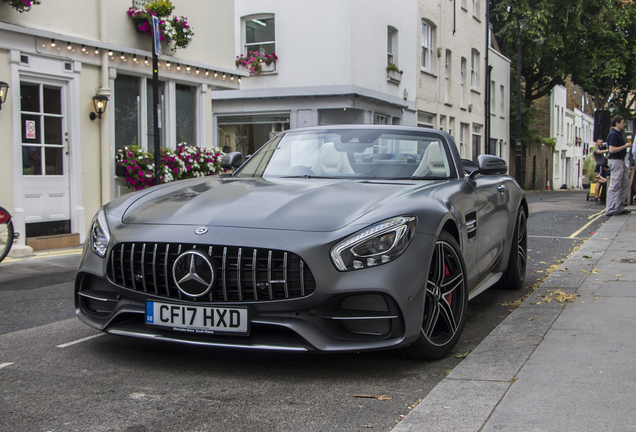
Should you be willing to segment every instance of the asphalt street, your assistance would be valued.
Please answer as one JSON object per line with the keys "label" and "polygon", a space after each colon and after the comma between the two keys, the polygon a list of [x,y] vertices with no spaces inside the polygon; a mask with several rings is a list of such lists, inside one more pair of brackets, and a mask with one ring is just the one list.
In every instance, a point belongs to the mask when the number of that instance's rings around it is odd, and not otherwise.
{"label": "asphalt street", "polygon": [[488,290],[470,302],[466,328],[453,355],[437,362],[421,362],[405,360],[386,352],[337,355],[298,354],[207,349],[104,335],[82,324],[74,315],[72,300],[72,282],[81,249],[42,252],[28,258],[7,260],[0,265],[0,392],[3,402],[0,407],[0,430],[116,430],[128,431],[173,430],[389,430],[406,415],[495,328],[514,310],[516,302],[530,294],[535,287],[589,237],[607,219],[596,217],[601,207],[585,201],[585,191],[556,191],[551,193],[530,193],[529,244],[529,265],[526,286],[520,291]]}

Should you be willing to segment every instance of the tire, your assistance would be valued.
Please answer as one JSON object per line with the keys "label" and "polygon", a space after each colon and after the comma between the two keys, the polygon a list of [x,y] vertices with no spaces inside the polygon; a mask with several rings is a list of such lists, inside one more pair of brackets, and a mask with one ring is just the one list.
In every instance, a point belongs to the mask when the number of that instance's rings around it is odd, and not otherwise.
{"label": "tire", "polygon": [[0,262],[7,256],[11,248],[13,242],[14,236],[14,231],[13,224],[10,219],[8,222],[0,224]]}
{"label": "tire", "polygon": [[442,231],[436,243],[427,278],[423,319],[419,337],[411,346],[396,350],[398,354],[404,357],[425,360],[440,359],[448,355],[460,337],[466,320],[467,302],[467,286],[465,266],[461,251],[456,241],[449,233]]}
{"label": "tire", "polygon": [[499,286],[506,289],[518,290],[523,287],[526,275],[527,263],[527,216],[524,208],[520,207],[517,213],[516,223],[512,241],[510,254],[506,271],[499,282]]}

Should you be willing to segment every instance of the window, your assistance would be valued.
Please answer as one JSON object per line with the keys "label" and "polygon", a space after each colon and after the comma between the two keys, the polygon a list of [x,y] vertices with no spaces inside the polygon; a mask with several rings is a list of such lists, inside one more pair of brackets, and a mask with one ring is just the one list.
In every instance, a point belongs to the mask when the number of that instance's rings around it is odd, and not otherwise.
{"label": "window", "polygon": [[446,50],[445,61],[445,103],[450,103],[451,88],[451,73],[452,59],[452,55],[450,50]]}
{"label": "window", "polygon": [[421,69],[428,72],[432,72],[433,68],[433,57],[432,53],[433,45],[433,30],[432,25],[426,22],[422,22],[421,49]]}
{"label": "window", "polygon": [[454,137],[454,133],[453,132],[455,128],[455,119],[454,117],[450,117],[449,120],[449,126],[448,133],[452,136]]}
{"label": "window", "polygon": [[498,143],[497,139],[495,139],[491,138],[489,144],[488,152],[487,153],[491,155],[497,156],[497,143]]}
{"label": "window", "polygon": [[385,115],[378,114],[374,114],[373,117],[373,124],[378,124],[385,125],[390,124],[389,121],[389,117]]}
{"label": "window", "polygon": [[64,175],[64,116],[62,112],[62,88],[57,86],[34,83],[20,82],[20,102],[22,137],[22,175]]}
{"label": "window", "polygon": [[467,138],[469,134],[469,129],[470,125],[466,123],[461,123],[460,126],[460,139],[459,137],[460,146],[459,150],[461,159],[466,157],[466,152]]}
{"label": "window", "polygon": [[140,78],[118,74],[115,80],[114,88],[115,104],[115,150],[119,150],[131,145],[142,145],[139,134]]}
{"label": "window", "polygon": [[184,142],[190,145],[196,145],[196,136],[195,131],[196,123],[196,91],[195,87],[178,84],[176,86],[176,140],[177,144]]}
{"label": "window", "polygon": [[433,128],[434,114],[431,114],[426,112],[418,111],[417,116],[417,123],[418,127],[420,127]]}
{"label": "window", "polygon": [[478,90],[479,74],[479,52],[473,49],[471,55],[471,90]]}
{"label": "window", "polygon": [[462,57],[461,59],[460,74],[460,85],[461,89],[460,98],[460,106],[462,107],[464,106],[466,86],[465,87],[467,68],[467,62],[466,58]]}
{"label": "window", "polygon": [[473,0],[473,16],[479,18],[479,0]]}
{"label": "window", "polygon": [[500,85],[500,113],[501,117],[505,117],[505,89],[504,85]]}
{"label": "window", "polygon": [[259,52],[262,54],[270,54],[275,52],[275,19],[273,15],[257,15],[244,18],[245,32],[245,55],[250,51]]}
{"label": "window", "polygon": [[496,86],[495,81],[491,81],[490,86],[490,110],[492,115],[496,115],[496,95],[495,90],[496,92]]}
{"label": "window", "polygon": [[389,25],[387,35],[387,64],[393,64],[397,65],[397,46],[398,48],[397,39],[397,29]]}
{"label": "window", "polygon": [[477,159],[481,152],[481,131],[482,125],[473,124],[472,148],[472,160],[477,164]]}
{"label": "window", "polygon": [[440,116],[440,130],[445,131],[446,129],[446,116]]}

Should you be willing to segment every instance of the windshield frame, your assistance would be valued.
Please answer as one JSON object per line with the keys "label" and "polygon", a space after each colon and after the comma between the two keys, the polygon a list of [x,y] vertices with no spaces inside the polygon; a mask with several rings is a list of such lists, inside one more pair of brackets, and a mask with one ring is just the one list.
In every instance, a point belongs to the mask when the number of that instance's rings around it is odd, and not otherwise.
{"label": "windshield frame", "polygon": [[[451,136],[444,132],[435,130],[403,127],[395,126],[344,125],[340,126],[317,127],[287,130],[279,134],[266,143],[231,176],[241,178],[330,178],[360,180],[443,180],[460,178],[465,176],[458,174],[462,168],[457,166],[457,151],[454,141]],[[380,145],[378,139],[389,140],[396,140],[403,139],[407,142],[414,141],[421,143],[437,141],[445,159],[445,172],[443,176],[429,174],[425,177],[408,175],[389,175],[385,176],[339,173],[335,175],[321,173],[296,171],[283,174],[273,174],[267,172],[268,167],[274,158],[277,151],[284,151],[286,147],[280,147],[281,142],[289,146],[288,139],[296,137],[321,137],[324,142],[318,145],[318,149],[326,143],[331,144],[341,153],[348,154],[350,162],[359,163],[360,159],[352,159],[352,152],[342,152],[342,150],[349,147],[356,152],[354,157],[358,158],[363,154],[376,158],[382,159],[380,153],[363,152],[364,148],[376,148]],[[392,157],[400,161],[386,161],[405,164],[404,153],[397,158],[395,154],[387,154],[386,160]],[[406,163],[419,163],[423,155],[419,153]],[[332,142],[324,139],[331,136],[340,137]]]}

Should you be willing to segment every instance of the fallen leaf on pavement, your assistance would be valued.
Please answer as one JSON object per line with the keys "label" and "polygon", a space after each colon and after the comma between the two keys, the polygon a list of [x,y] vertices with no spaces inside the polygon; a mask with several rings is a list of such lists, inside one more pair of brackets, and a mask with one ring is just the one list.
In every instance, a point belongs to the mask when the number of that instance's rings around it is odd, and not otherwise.
{"label": "fallen leaf on pavement", "polygon": [[391,400],[391,397],[384,395],[354,395],[354,397],[361,398],[370,398],[380,400]]}

